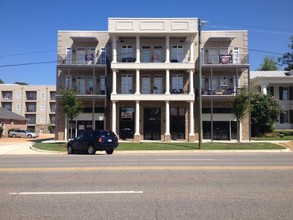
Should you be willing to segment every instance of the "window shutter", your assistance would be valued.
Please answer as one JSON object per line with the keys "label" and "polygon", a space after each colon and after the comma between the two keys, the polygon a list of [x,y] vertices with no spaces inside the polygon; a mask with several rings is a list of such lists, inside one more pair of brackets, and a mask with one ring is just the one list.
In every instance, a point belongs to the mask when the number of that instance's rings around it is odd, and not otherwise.
{"label": "window shutter", "polygon": [[293,100],[293,87],[289,87],[289,100]]}
{"label": "window shutter", "polygon": [[293,110],[290,110],[290,117],[289,115],[290,119],[290,123],[293,124]]}
{"label": "window shutter", "polygon": [[283,100],[283,87],[279,87],[279,100]]}
{"label": "window shutter", "polygon": [[272,85],[269,89],[270,95],[273,96],[274,96],[274,87]]}

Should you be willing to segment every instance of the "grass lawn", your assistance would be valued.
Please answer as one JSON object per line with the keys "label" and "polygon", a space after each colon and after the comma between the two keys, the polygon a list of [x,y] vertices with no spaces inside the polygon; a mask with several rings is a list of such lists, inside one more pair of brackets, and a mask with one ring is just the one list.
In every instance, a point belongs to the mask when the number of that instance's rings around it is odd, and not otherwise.
{"label": "grass lawn", "polygon": [[[196,143],[142,143],[130,142],[132,143],[125,142],[121,142],[116,150],[119,151],[143,150],[198,150],[198,144]],[[275,144],[259,142],[254,143],[240,143],[242,144],[234,143],[202,143],[202,150],[263,150],[282,149],[286,149],[283,147]],[[62,152],[66,152],[66,143],[47,144],[49,143],[37,143],[32,146],[38,149],[45,150]]]}

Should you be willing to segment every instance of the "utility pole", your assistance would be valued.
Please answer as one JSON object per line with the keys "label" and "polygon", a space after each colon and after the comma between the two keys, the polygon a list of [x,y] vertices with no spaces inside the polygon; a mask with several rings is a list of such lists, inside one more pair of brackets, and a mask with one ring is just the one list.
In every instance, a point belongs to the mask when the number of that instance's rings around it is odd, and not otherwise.
{"label": "utility pole", "polygon": [[198,146],[200,150],[202,147],[202,93],[201,95],[202,89],[201,90],[202,85],[202,77],[201,52],[201,33],[202,25],[203,23],[201,19],[198,19],[198,114]]}

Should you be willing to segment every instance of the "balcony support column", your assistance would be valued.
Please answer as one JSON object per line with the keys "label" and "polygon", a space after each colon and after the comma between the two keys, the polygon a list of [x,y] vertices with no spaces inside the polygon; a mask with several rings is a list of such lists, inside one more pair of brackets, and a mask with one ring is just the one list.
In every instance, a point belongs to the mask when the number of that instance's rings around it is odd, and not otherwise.
{"label": "balcony support column", "polygon": [[194,142],[195,140],[194,125],[194,101],[190,101],[192,102],[189,102],[189,142]]}
{"label": "balcony support column", "polygon": [[140,36],[136,36],[136,59],[135,63],[140,63]]}
{"label": "balcony support column", "polygon": [[267,95],[267,84],[265,83],[264,82],[261,86],[261,93],[265,95]]}
{"label": "balcony support column", "polygon": [[113,83],[112,90],[112,94],[117,94],[117,75],[116,77],[117,73],[116,70],[113,70]]}
{"label": "balcony support column", "polygon": [[117,63],[117,40],[116,36],[113,36],[112,40],[113,54],[113,59],[112,63]]}
{"label": "balcony support column", "polygon": [[166,59],[165,63],[170,63],[170,36],[166,36]]}
{"label": "balcony support column", "polygon": [[140,70],[136,70],[136,90],[135,94],[140,94]]}
{"label": "balcony support column", "polygon": [[166,103],[165,106],[165,122],[166,122],[165,124],[166,128],[165,135],[165,141],[169,141],[171,140],[170,133],[170,105],[169,101],[164,102]]}
{"label": "balcony support column", "polygon": [[[195,40],[191,39],[190,52],[190,59],[189,63],[195,63],[194,58],[194,41]],[[201,56],[200,53],[199,56]]]}
{"label": "balcony support column", "polygon": [[117,134],[116,131],[116,101],[112,101],[112,131],[116,134]]}
{"label": "balcony support column", "polygon": [[165,94],[170,94],[170,71],[168,70],[166,70],[166,90]]}
{"label": "balcony support column", "polygon": [[189,79],[190,77],[189,93],[190,95],[194,95],[194,89],[193,91],[194,85],[194,74],[193,70],[190,70],[190,74]]}
{"label": "balcony support column", "polygon": [[137,137],[139,136],[140,139],[140,131],[139,127],[140,129],[140,122],[139,124],[140,117],[140,113],[139,115],[140,111],[140,102],[138,101],[136,101],[135,117],[135,134],[133,134]]}

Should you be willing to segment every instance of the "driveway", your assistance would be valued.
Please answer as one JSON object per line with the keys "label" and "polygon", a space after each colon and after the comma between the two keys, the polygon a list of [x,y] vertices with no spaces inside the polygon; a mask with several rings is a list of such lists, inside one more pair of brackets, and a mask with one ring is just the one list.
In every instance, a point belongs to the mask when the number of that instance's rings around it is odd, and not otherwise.
{"label": "driveway", "polygon": [[34,143],[39,142],[46,140],[54,139],[54,134],[42,134],[37,138],[31,138],[33,139],[25,138],[10,138],[4,137],[0,138],[0,155],[20,154],[44,154],[41,152],[30,149],[30,148]]}

